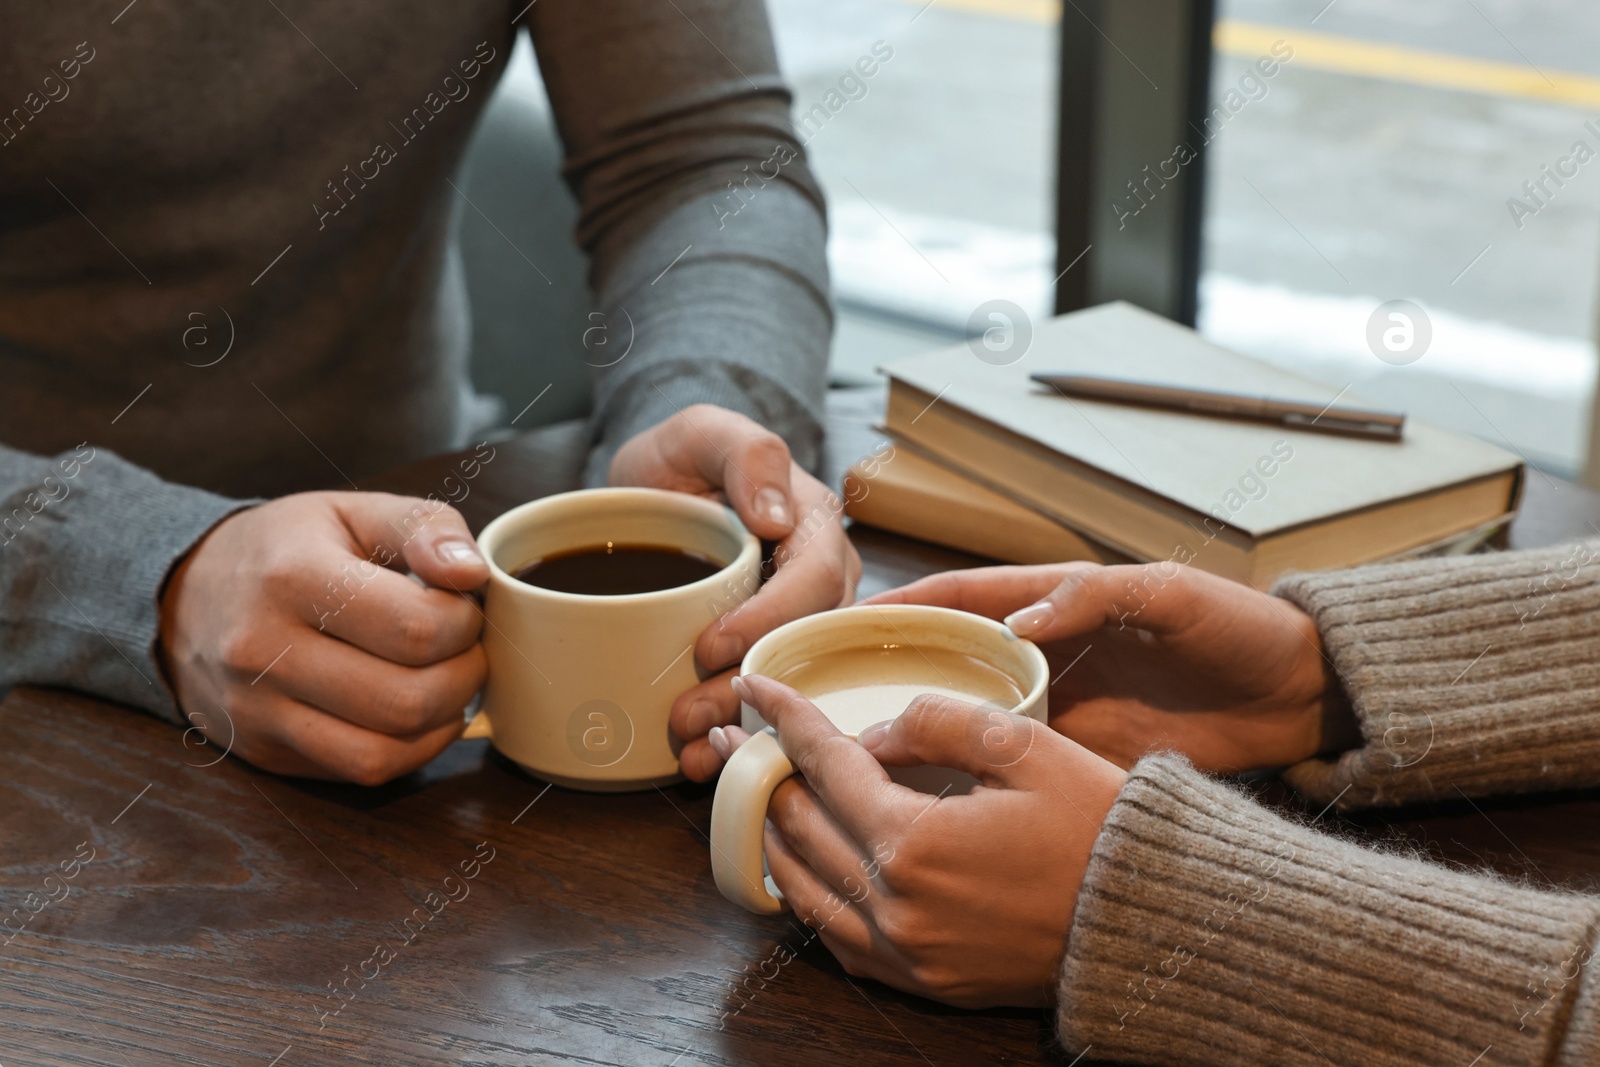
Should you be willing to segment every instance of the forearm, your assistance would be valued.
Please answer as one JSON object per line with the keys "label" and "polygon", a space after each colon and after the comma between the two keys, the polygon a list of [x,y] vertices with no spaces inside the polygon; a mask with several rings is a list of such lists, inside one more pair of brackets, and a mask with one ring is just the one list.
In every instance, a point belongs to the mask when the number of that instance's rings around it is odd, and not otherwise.
{"label": "forearm", "polygon": [[1176,757],[1158,755],[1138,764],[1105,821],[1080,892],[1062,971],[1057,1027],[1067,1048],[1100,1058],[1174,1064],[1470,1064],[1492,1046],[1496,1064],[1588,1064],[1600,1057],[1600,987],[1588,962],[1595,951],[1600,905],[1591,898],[1532,890],[1358,847],[1269,813],[1239,791],[1202,776]]}
{"label": "forearm", "polygon": [[1306,761],[1286,771],[1287,780],[1310,797],[1345,808],[1497,793],[1538,791],[1600,785],[1600,546],[1599,542],[1556,549],[1421,561],[1289,577],[1276,590],[1310,614],[1358,722],[1362,744],[1336,757]]}
{"label": "forearm", "polygon": [[173,564],[217,522],[245,504],[162,480],[107,451],[87,444],[54,458],[39,457],[0,446],[0,693],[16,684],[42,684],[76,689],[153,711],[176,721],[180,714],[156,661],[159,592]]}
{"label": "forearm", "polygon": [[792,188],[773,183],[743,211],[735,224],[718,229],[713,211],[721,205],[715,194],[693,199],[664,218],[608,271],[599,297],[610,327],[607,349],[633,341],[628,355],[598,373],[595,436],[597,447],[587,472],[590,484],[604,484],[611,456],[627,439],[695,403],[711,403],[745,414],[783,437],[800,465],[814,469],[820,453],[822,403],[832,319],[826,295],[823,222],[813,203]]}
{"label": "forearm", "polygon": [[591,257],[590,279],[603,314],[607,345],[590,356],[597,369],[596,453],[588,471],[591,482],[603,482],[610,457],[625,439],[694,403],[711,402],[746,413],[781,434],[807,467],[815,463],[831,326],[822,199],[789,120],[790,96],[779,75],[764,6],[757,0],[685,0],[664,6],[593,0],[585,5],[537,6],[529,12],[529,25],[566,149],[565,173],[580,202],[579,243]]}

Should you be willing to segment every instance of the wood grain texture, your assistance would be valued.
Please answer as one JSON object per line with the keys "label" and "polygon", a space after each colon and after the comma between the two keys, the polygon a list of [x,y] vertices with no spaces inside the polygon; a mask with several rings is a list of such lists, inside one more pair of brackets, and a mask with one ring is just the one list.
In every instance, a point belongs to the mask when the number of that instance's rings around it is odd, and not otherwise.
{"label": "wood grain texture", "polygon": [[[85,840],[96,850],[64,898],[48,906],[1,952],[0,1061],[6,1064],[264,1064],[289,1047],[279,1064],[774,1063],[854,1062],[917,1065],[964,1048],[970,1057],[1036,1062],[1047,1033],[1037,1013],[955,1013],[846,977],[826,951],[788,921],[747,915],[720,898],[711,880],[706,844],[711,792],[691,785],[627,796],[598,796],[545,787],[475,742],[460,743],[424,771],[377,790],[278,779],[229,758],[209,767],[216,749],[184,747],[179,731],[144,716],[74,695],[23,689],[0,709],[2,903],[14,907]],[[459,869],[486,842],[494,857],[466,880]],[[799,952],[785,967],[756,967],[782,943]],[[348,979],[348,1000],[330,999],[327,985]],[[377,945],[387,945],[394,959],[375,966]]]}
{"label": "wood grain texture", "polygon": [[[25,928],[0,947],[0,1064],[98,1065],[545,1064],[1067,1064],[1041,1011],[958,1012],[848,976],[793,919],[753,917],[724,902],[711,881],[707,848],[711,789],[692,785],[613,797],[547,788],[477,742],[461,742],[423,771],[376,790],[273,778],[150,717],[70,693],[18,688],[0,706],[0,915],[29,916]],[[1349,833],[1411,841],[1442,858],[1582,888],[1600,879],[1600,794],[1446,805],[1394,821],[1371,815],[1343,824]],[[456,498],[474,527],[522,500],[577,485],[582,425],[564,424],[496,446],[495,458],[462,483],[459,456],[431,460],[371,481],[370,487]],[[866,593],[977,558],[859,528]],[[1547,542],[1580,535],[1600,514],[1600,498],[1574,490],[1547,497],[1530,484],[1524,529]],[[872,396],[836,401],[832,476],[871,448]],[[63,865],[86,851],[94,857],[63,882]],[[1268,785],[1268,802],[1295,803]]]}

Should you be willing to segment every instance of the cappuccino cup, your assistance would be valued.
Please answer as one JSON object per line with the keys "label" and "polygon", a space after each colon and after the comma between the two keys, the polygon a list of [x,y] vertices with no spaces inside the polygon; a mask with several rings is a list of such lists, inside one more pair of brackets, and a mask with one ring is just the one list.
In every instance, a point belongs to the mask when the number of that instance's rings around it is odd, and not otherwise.
{"label": "cappuccino cup", "polygon": [[668,715],[676,697],[699,681],[692,648],[701,631],[754,594],[760,584],[760,544],[729,507],[691,495],[645,488],[602,488],[552,495],[514,508],[489,523],[477,540],[491,572],[484,599],[483,643],[489,666],[482,704],[464,736],[490,738],[497,750],[532,774],[567,788],[605,792],[637,790],[678,780],[680,745],[671,734]]}
{"label": "cappuccino cup", "polygon": [[[997,743],[1010,735],[1014,722],[1008,712],[1046,722],[1049,670],[1042,651],[998,622],[952,609],[913,605],[863,605],[805,617],[773,630],[752,645],[741,666],[741,674],[761,674],[792,687],[808,699],[843,733],[853,739],[869,725],[898,717],[916,696],[930,692],[982,706],[988,713],[975,720],[968,740],[977,759],[997,765],[1017,759],[1015,747]],[[753,736],[727,760],[714,795],[710,837],[713,876],[724,897],[756,913],[773,914],[785,908],[782,895],[766,872],[763,833],[767,807],[775,788],[796,771],[775,733],[752,707],[742,704],[742,726]],[[885,768],[895,782],[936,796],[968,792],[977,781],[969,774],[948,767]]]}

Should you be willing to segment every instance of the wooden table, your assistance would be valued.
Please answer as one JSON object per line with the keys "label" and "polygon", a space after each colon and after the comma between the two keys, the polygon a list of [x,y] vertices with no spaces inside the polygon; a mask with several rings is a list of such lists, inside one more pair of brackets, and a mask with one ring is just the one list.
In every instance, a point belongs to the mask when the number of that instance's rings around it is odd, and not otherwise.
{"label": "wooden table", "polygon": [[[18,688],[0,706],[0,915],[67,893],[44,906],[0,952],[0,1064],[140,1065],[479,1064],[937,1064],[1066,1062],[1041,1011],[958,1012],[849,977],[793,919],[750,916],[722,900],[710,879],[707,842],[712,790],[695,784],[616,797],[547,788],[475,741],[459,743],[423,771],[376,790],[267,776],[148,716],[65,692]],[[1354,832],[1410,837],[1440,857],[1582,887],[1600,874],[1600,794],[1587,793],[1408,812],[1403,823],[1364,815]],[[517,502],[576,482],[570,425],[501,444],[460,505],[475,527]],[[1526,546],[1582,535],[1600,516],[1600,496],[1533,476],[1513,543]],[[856,529],[869,591],[977,559],[873,531]],[[841,398],[835,407],[836,460],[866,452],[873,396]],[[454,463],[441,458],[372,481],[370,486],[419,493],[444,489]],[[783,944],[798,955],[775,973],[762,965]],[[76,859],[76,876],[66,884],[48,877]]]}

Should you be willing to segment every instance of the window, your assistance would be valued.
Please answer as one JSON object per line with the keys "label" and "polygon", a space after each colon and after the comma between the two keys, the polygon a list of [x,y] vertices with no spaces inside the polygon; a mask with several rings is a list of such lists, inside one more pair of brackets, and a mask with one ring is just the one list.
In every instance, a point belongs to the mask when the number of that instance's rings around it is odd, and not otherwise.
{"label": "window", "polygon": [[1600,63],[1589,48],[1600,11],[1542,0],[1446,0],[1401,4],[1362,0],[1325,0],[1222,0],[1214,39],[1213,104],[1274,41],[1287,41],[1295,53],[1209,146],[1199,325],[1213,340],[1285,364],[1373,401],[1517,449],[1542,469],[1573,477],[1584,468],[1596,365],[1593,331],[1600,248]]}
{"label": "window", "polygon": [[768,0],[783,69],[795,93],[795,116],[815,173],[828,195],[831,222],[830,259],[840,314],[833,369],[836,380],[870,381],[879,362],[963,337],[969,315],[984,301],[1008,298],[1035,316],[1047,315],[1052,304],[1056,59],[1059,4],[1049,0]]}

